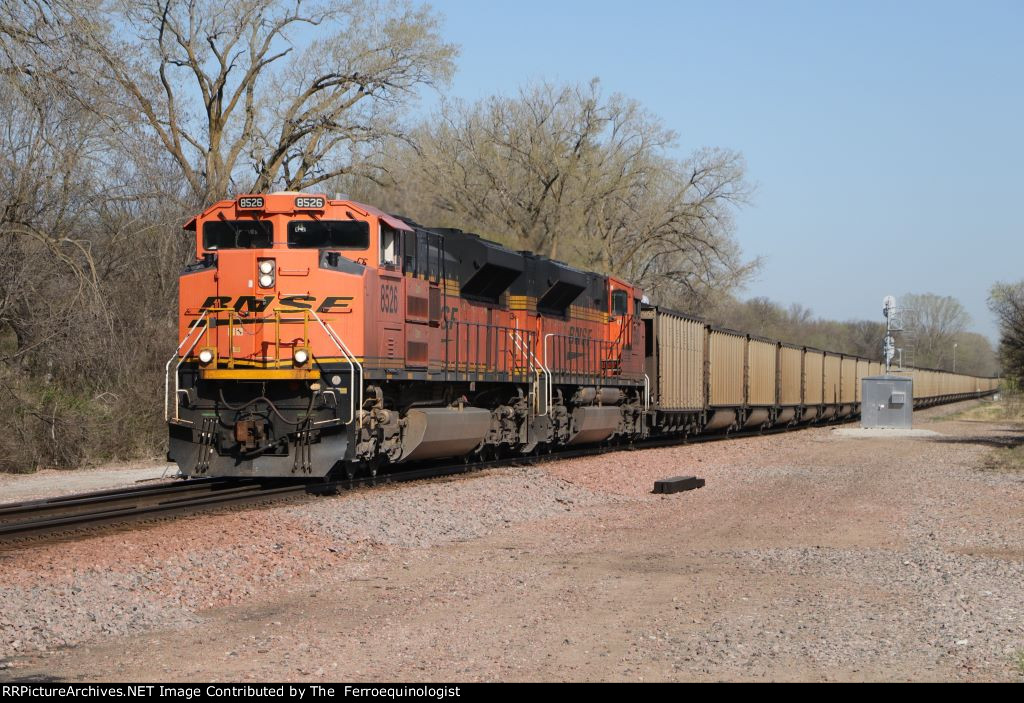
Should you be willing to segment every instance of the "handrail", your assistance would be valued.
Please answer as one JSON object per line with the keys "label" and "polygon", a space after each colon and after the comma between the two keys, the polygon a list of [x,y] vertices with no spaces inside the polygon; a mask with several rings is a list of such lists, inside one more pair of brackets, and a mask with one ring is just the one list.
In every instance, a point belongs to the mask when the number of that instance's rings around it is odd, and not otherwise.
{"label": "handrail", "polygon": [[547,415],[551,405],[547,392],[548,385],[544,378],[550,378],[548,371],[520,335],[518,329],[509,329],[509,335],[512,339],[512,341],[534,369],[534,373],[537,377],[537,383],[538,391],[543,392],[544,402],[544,412],[540,412],[541,407],[537,407],[539,419]]}
{"label": "handrail", "polygon": [[542,341],[542,351],[544,359],[543,365],[547,374],[547,391],[549,400],[553,403],[553,374],[548,356],[548,342],[551,337],[556,336],[556,333],[548,333]]}
{"label": "handrail", "polygon": [[[191,335],[203,321],[209,311],[205,309],[200,316],[192,324],[187,330],[185,335],[172,356],[165,365],[165,393],[164,410],[165,422],[169,422],[169,373],[171,363],[178,357],[179,361],[175,368],[174,419],[181,422],[178,413],[180,391],[178,370],[185,359],[202,337],[202,333],[198,335],[184,355],[179,357],[179,353]],[[209,320],[205,327],[209,330]]]}
{"label": "handrail", "polygon": [[548,415],[551,403],[551,397],[548,392],[549,388],[548,382],[544,380],[545,376],[550,381],[550,373],[546,367],[539,361],[528,344],[523,340],[518,327],[517,319],[515,329],[509,329],[509,334],[518,348],[525,354],[527,359],[532,362],[537,379],[538,389],[544,391],[544,412],[538,412],[537,416],[543,417]]}
{"label": "handrail", "polygon": [[[579,344],[585,351],[584,367],[575,369],[569,368],[558,369],[562,375],[577,376],[588,376],[601,379],[607,376],[605,369],[605,363],[615,361],[621,362],[622,351],[616,352],[615,347],[617,342],[606,340],[567,335],[560,333],[550,333],[544,336],[544,355],[545,361],[554,372],[552,364],[557,363],[557,351],[559,347],[552,349],[556,360],[549,362],[549,347],[548,340],[553,337],[571,344]],[[606,352],[611,355],[605,358]],[[566,348],[563,343],[562,350]],[[590,367],[593,362],[594,368]]]}
{"label": "handrail", "polygon": [[[529,338],[533,333],[527,333],[527,338],[517,337],[518,327],[476,321],[452,320],[447,328],[450,336],[443,340],[446,344],[444,364],[445,370],[457,373],[470,373],[471,368],[476,371],[493,371],[497,373],[507,373],[513,378],[528,375],[535,371],[527,357],[527,350],[517,342],[522,341],[527,347],[531,346]],[[452,362],[450,353],[454,344],[455,358]],[[464,350],[466,355],[464,361],[462,355]]]}
{"label": "handrail", "polygon": [[[363,411],[363,367],[341,338],[314,310],[307,311],[321,326],[325,332],[342,354],[349,367],[352,390],[349,395],[350,399],[350,418],[345,424],[347,425],[357,421],[360,427]],[[355,407],[355,398],[358,393],[358,406]],[[358,407],[358,419],[356,415],[356,407]],[[333,420],[314,423],[319,424]],[[358,381],[356,372],[358,369]]]}
{"label": "handrail", "polygon": [[[256,322],[268,323],[273,322],[274,328],[274,356],[272,360],[264,357],[264,361],[273,361],[273,368],[282,368],[281,353],[282,342],[281,331],[282,323],[287,324],[296,321],[282,318],[282,314],[297,314],[302,313],[303,332],[302,337],[302,347],[308,347],[310,343],[308,325],[309,315],[305,314],[312,311],[301,309],[287,309],[275,308],[272,312],[272,316],[254,318]],[[227,313],[227,368],[234,368],[236,364],[235,351],[233,343],[235,326],[235,317],[240,313],[233,307],[209,307],[203,309],[203,314],[211,313],[215,315],[219,313]],[[217,346],[216,340],[207,340],[211,346]],[[205,332],[209,335],[212,328],[208,324]]]}
{"label": "handrail", "polygon": [[[175,368],[174,393],[174,421],[192,423],[179,417],[179,398],[181,393],[186,392],[180,389],[180,368],[199,342],[211,329],[210,321],[215,318],[209,313],[227,312],[229,316],[228,325],[228,345],[231,346],[233,322],[233,309],[205,308],[202,313],[190,326],[175,352],[165,366],[165,421],[170,421],[170,381],[169,376],[171,364],[178,358],[178,362]],[[303,331],[303,345],[309,345],[308,322],[310,315],[319,323],[328,337],[341,353],[349,368],[352,390],[350,394],[350,413],[346,425],[361,418],[363,401],[362,366],[337,332],[313,310],[295,310],[294,313],[302,313]],[[275,311],[274,322],[277,333],[276,346],[273,362],[275,368],[280,368],[280,311]],[[182,349],[202,325],[202,330],[182,354]],[[233,353],[229,359],[229,367],[233,366]],[[314,423],[319,424],[336,421],[332,419]],[[359,405],[355,406],[357,394]]]}

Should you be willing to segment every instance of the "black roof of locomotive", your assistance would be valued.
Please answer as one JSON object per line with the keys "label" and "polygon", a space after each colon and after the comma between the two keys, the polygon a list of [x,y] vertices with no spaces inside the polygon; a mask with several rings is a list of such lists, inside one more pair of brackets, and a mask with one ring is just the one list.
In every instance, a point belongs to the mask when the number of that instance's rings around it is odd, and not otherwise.
{"label": "black roof of locomotive", "polygon": [[565,316],[572,304],[590,308],[604,309],[606,305],[606,276],[576,268],[565,263],[527,251],[516,251],[476,234],[453,228],[426,228],[406,217],[400,217],[416,230],[441,236],[444,241],[445,275],[459,282],[461,294],[465,297],[497,304],[502,294],[535,298],[540,313],[556,316]]}

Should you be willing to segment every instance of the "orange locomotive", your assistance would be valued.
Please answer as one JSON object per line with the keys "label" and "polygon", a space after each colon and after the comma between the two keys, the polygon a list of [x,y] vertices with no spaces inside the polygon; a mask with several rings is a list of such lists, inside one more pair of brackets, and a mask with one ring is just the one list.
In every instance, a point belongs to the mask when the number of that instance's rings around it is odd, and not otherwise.
{"label": "orange locomotive", "polygon": [[640,315],[641,291],[626,283],[526,252],[515,252],[460,230],[428,229],[362,204],[318,194],[288,193],[246,195],[216,203],[185,225],[196,234],[197,258],[180,277],[180,345],[167,367],[166,411],[170,435],[169,455],[187,475],[202,476],[312,477],[369,475],[396,463],[452,457],[490,457],[642,436],[650,399],[645,367],[645,327]]}

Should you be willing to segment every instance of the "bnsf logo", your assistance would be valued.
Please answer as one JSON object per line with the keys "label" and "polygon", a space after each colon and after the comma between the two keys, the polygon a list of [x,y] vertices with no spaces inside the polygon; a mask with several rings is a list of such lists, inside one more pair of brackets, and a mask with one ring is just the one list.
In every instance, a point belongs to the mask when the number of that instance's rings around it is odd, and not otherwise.
{"label": "bnsf logo", "polygon": [[384,285],[381,287],[380,308],[381,312],[390,313],[394,314],[399,312],[399,295],[397,286],[389,285]]}
{"label": "bnsf logo", "polygon": [[[240,296],[236,299],[230,296],[210,296],[202,304],[200,311],[215,309],[233,308],[237,312],[245,312],[260,313],[268,309],[277,296]],[[278,307],[296,310],[312,310],[319,300],[315,296],[301,295],[289,295],[280,297]],[[323,299],[315,309],[317,313],[326,313],[335,312],[349,308],[354,296],[330,296]]]}

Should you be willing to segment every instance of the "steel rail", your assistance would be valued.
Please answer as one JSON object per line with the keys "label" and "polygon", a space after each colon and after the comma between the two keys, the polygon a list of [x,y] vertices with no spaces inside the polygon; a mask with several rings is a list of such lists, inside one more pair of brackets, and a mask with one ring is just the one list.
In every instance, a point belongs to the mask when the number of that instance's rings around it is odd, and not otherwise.
{"label": "steel rail", "polygon": [[225,479],[207,478],[148,487],[94,492],[0,505],[0,547],[24,539],[56,534],[71,534],[106,525],[113,525],[180,514],[193,514],[224,506],[335,493],[356,488],[476,472],[486,469],[534,465],[551,461],[602,454],[611,451],[626,451],[785,432],[786,427],[762,431],[754,430],[718,435],[665,437],[627,443],[555,450],[548,453],[475,461],[445,459],[407,468],[398,465],[395,471],[370,476],[330,481],[283,482],[279,479],[262,482],[256,479]]}
{"label": "steel rail", "polygon": [[[0,548],[15,545],[29,538],[72,536],[76,533],[90,532],[99,527],[123,525],[174,516],[201,513],[215,508],[335,493],[360,487],[464,473],[484,468],[480,463],[461,463],[432,466],[352,479],[302,482],[275,480],[260,482],[256,480],[202,479],[204,486],[188,481],[178,485],[162,485],[151,490],[130,489],[125,491],[107,491],[11,504],[0,505]],[[187,495],[198,488],[201,495]]]}
{"label": "steel rail", "polygon": [[4,525],[62,517],[86,516],[90,514],[120,508],[140,507],[175,500],[180,500],[190,496],[198,497],[237,490],[255,484],[245,481],[218,479],[197,479],[137,488],[68,495],[32,501],[0,505],[0,535]]}
{"label": "steel rail", "polygon": [[534,465],[547,462],[619,451],[639,450],[778,434],[813,427],[838,426],[858,421],[858,414],[835,421],[801,426],[788,426],[701,435],[682,434],[579,448],[557,449],[544,453],[488,460],[442,459],[408,467],[397,465],[394,471],[356,478],[330,481],[304,481],[204,478],[141,488],[101,491],[0,505],[0,548],[25,539],[57,534],[73,534],[106,525],[115,525],[199,513],[221,507],[331,494],[356,488],[476,472],[486,469]]}

